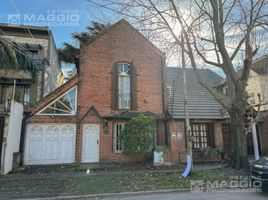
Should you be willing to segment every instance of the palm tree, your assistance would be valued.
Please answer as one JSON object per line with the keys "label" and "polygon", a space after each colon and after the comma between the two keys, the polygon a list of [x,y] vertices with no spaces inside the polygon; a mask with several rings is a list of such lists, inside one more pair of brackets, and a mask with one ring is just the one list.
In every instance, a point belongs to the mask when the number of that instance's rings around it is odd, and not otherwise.
{"label": "palm tree", "polygon": [[12,45],[4,38],[0,35],[0,68],[15,68],[19,65],[18,64],[16,53],[12,47]]}
{"label": "palm tree", "polygon": [[0,36],[0,69],[2,68],[7,69],[11,69],[26,70],[31,72],[34,80],[36,79],[37,71],[37,69],[35,65],[32,61],[32,59],[30,55],[27,51],[27,50],[18,45],[13,43],[7,39],[5,39],[1,34]]}

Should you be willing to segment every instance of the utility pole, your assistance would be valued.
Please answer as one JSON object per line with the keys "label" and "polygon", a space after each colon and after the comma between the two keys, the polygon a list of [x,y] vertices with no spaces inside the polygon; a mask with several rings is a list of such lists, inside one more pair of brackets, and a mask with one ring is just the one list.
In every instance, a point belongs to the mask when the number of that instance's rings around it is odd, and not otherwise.
{"label": "utility pole", "polygon": [[[256,126],[256,122],[253,122],[254,121],[252,116],[252,123],[253,123],[252,128],[252,136],[253,142],[254,152],[255,160],[259,160],[260,158],[259,151],[258,142],[257,133]],[[258,109],[257,114],[258,116],[260,112],[261,100],[261,96],[262,95],[258,94]]]}
{"label": "utility pole", "polygon": [[191,158],[191,167],[190,172],[194,171],[193,170],[193,163],[192,148],[192,144],[191,129],[189,116],[188,105],[188,96],[187,85],[186,70],[185,53],[184,36],[182,32],[181,36],[181,40],[182,46],[181,44],[182,50],[182,59],[183,77],[184,97],[184,101],[185,119],[186,129],[187,147],[187,153]]}

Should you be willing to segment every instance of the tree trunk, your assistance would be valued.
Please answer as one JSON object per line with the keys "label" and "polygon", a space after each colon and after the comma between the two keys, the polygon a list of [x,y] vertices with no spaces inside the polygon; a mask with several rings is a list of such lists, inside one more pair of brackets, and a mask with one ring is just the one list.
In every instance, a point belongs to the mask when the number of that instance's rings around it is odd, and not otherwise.
{"label": "tree trunk", "polygon": [[230,166],[231,167],[237,169],[243,169],[248,170],[249,166],[248,162],[247,147],[247,137],[245,129],[245,117],[244,106],[243,109],[239,109],[239,110],[234,109],[232,113],[230,115],[230,120],[231,124],[230,129],[231,139]]}

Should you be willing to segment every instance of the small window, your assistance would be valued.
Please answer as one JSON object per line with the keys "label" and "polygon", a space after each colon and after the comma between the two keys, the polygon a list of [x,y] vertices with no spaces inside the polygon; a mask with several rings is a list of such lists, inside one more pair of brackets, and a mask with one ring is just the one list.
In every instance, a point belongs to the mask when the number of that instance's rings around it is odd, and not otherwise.
{"label": "small window", "polygon": [[211,135],[211,124],[205,124],[197,123],[195,124],[191,124],[191,132],[193,139],[193,149],[197,149],[206,148],[210,146],[210,147],[212,146]]}
{"label": "small window", "polygon": [[[15,88],[15,94],[14,96],[15,100],[21,103],[24,103],[25,105],[26,100],[29,103],[30,96],[29,91],[30,88],[28,86],[18,85]],[[11,100],[13,97],[13,92],[14,86],[12,85],[3,85],[1,86],[0,87],[0,103],[3,104],[7,102],[5,101]]]}
{"label": "small window", "polygon": [[117,65],[118,75],[118,108],[121,109],[130,109],[131,103],[130,98],[131,100],[131,83],[130,72],[130,68],[129,64],[125,63],[120,63]]}
{"label": "small window", "polygon": [[32,59],[38,59],[39,58],[38,53],[38,51],[33,50],[29,50],[29,55],[31,58]]}
{"label": "small window", "polygon": [[118,123],[114,125],[113,143],[113,149],[115,153],[121,153],[122,151],[122,147],[121,134],[123,129],[125,125],[124,123]]}
{"label": "small window", "polygon": [[25,87],[24,90],[24,105],[30,105],[30,88],[29,87]]}
{"label": "small window", "polygon": [[77,87],[75,87],[56,100],[54,101],[39,113],[41,115],[74,115],[76,114],[77,92]]}

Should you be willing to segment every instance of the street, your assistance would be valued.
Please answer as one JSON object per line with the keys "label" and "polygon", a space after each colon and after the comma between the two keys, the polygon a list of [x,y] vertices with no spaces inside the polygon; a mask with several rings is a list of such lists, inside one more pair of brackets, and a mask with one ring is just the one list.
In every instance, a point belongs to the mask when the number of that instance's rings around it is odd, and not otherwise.
{"label": "street", "polygon": [[94,198],[81,198],[84,199],[93,199],[114,200],[118,200],[116,199],[125,200],[175,200],[179,199],[190,200],[206,200],[208,199],[219,200],[267,200],[268,198],[268,193],[238,193],[234,192],[222,193],[205,192],[201,193],[193,193],[186,192],[184,193],[172,193],[154,194],[150,194],[134,196],[124,196],[120,197],[118,196],[114,197]]}

